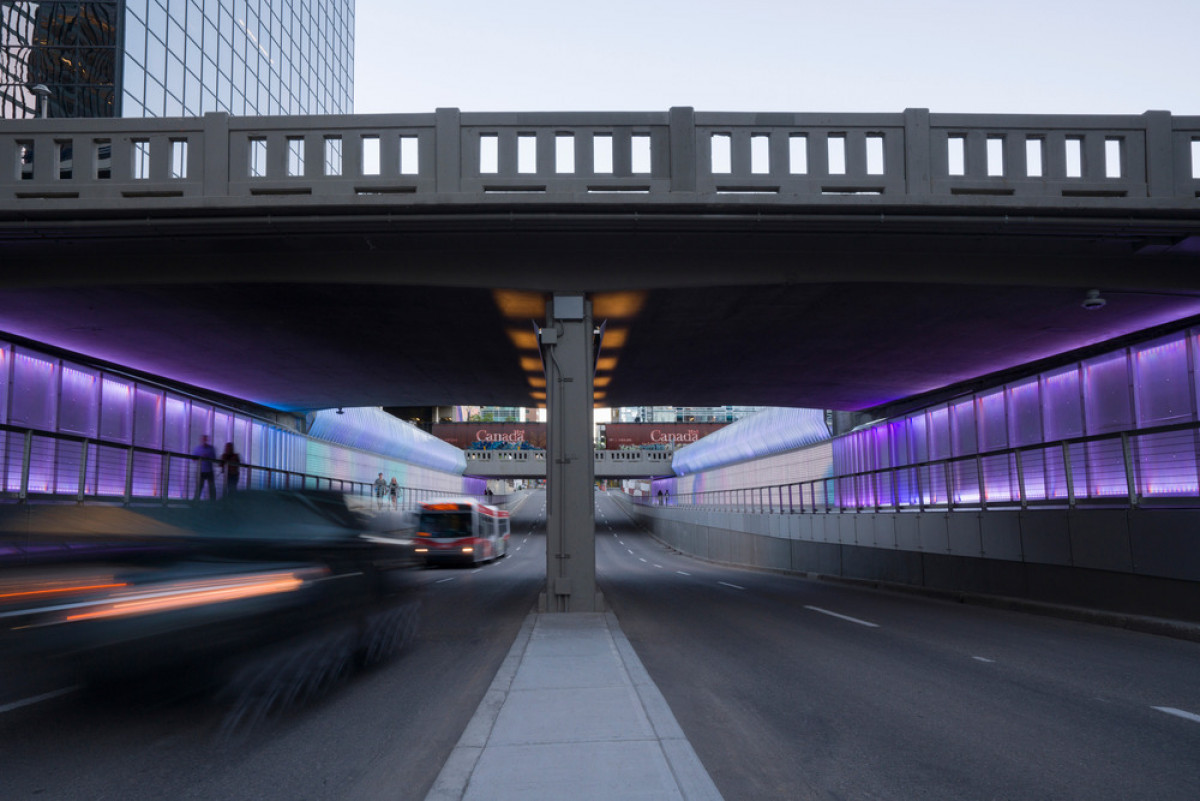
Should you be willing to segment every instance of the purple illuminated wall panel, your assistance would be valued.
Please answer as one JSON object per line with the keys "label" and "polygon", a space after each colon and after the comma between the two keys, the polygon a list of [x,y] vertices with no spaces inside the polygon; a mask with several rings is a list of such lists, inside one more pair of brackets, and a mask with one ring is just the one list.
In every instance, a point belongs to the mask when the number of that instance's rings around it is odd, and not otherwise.
{"label": "purple illuminated wall panel", "polygon": [[222,411],[214,410],[212,413],[212,422],[211,443],[219,455],[223,451],[225,444],[233,442],[232,421],[232,415]]}
{"label": "purple illuminated wall panel", "polygon": [[[57,403],[57,365],[55,361],[13,348],[13,381],[10,411],[10,423],[53,431],[56,420]],[[52,443],[39,439],[30,461],[29,476],[30,491],[50,492],[54,482]],[[24,439],[11,438],[8,454],[7,486],[10,491],[19,491],[21,482],[21,467],[24,456]]]}
{"label": "purple illuminated wall panel", "polygon": [[1084,414],[1086,434],[1102,434],[1131,428],[1133,423],[1130,394],[1131,390],[1126,354],[1124,350],[1083,362]]}
{"label": "purple illuminated wall panel", "polygon": [[981,451],[1003,450],[1008,447],[1007,419],[1004,390],[996,390],[976,396],[976,421],[978,429],[978,445]]}
{"label": "purple illuminated wall panel", "polygon": [[57,400],[57,365],[54,360],[26,353],[19,349],[14,349],[13,388],[9,422],[15,425],[54,431],[56,422]]}
{"label": "purple illuminated wall panel", "polygon": [[[949,419],[949,411],[946,405],[926,411],[926,415],[929,446],[929,459],[934,460],[948,459],[952,454]],[[926,501],[930,503],[946,503],[949,497],[949,489],[946,483],[946,471],[939,466],[925,471],[924,476],[927,480],[922,484],[926,489]]]}
{"label": "purple illuminated wall panel", "polygon": [[61,382],[60,397],[58,401],[58,431],[77,434],[91,438],[96,436],[98,428],[99,398],[98,394],[99,374],[95,371],[64,363],[61,366]]}
{"label": "purple illuminated wall panel", "polygon": [[975,405],[973,399],[967,399],[953,404],[950,408],[950,414],[952,430],[952,443],[953,455],[957,456],[973,454],[977,452],[977,437],[975,413]]}
{"label": "purple illuminated wall panel", "polygon": [[163,446],[164,396],[162,391],[139,386],[135,392],[133,431],[134,444],[141,447],[159,449]]}
{"label": "purple illuminated wall panel", "polygon": [[[11,347],[8,343],[0,342],[0,422],[8,423],[8,404],[11,372],[13,359]],[[9,465],[8,450],[12,445],[12,440],[6,432],[0,431],[0,487],[8,488]]]}
{"label": "purple illuminated wall panel", "polygon": [[10,375],[12,367],[12,353],[11,346],[4,342],[0,342],[0,423],[8,423],[8,405],[10,381]]}
{"label": "purple illuminated wall panel", "polygon": [[[188,428],[189,402],[185,399],[167,394],[165,399],[163,429],[163,449],[169,451],[187,453],[191,450],[188,446]],[[190,498],[194,489],[191,484],[195,479],[189,465],[181,460],[172,460],[170,468],[168,495],[173,498]]]}
{"label": "purple illuminated wall panel", "polygon": [[100,421],[99,434],[101,438],[115,442],[132,443],[134,411],[134,388],[132,384],[107,376],[102,376],[101,383]]}
{"label": "purple illuminated wall panel", "polygon": [[1073,366],[1067,369],[1049,373],[1043,377],[1043,400],[1042,415],[1045,440],[1056,440],[1080,436],[1084,433],[1082,401],[1079,379],[1080,373],[1078,366]]}
{"label": "purple illuminated wall panel", "polygon": [[[953,454],[958,457],[977,453],[977,438],[974,399],[970,398],[953,404],[949,408],[949,417],[951,428],[951,442]],[[955,462],[952,467],[952,478],[955,503],[977,504],[980,500],[979,465],[973,460]]]}
{"label": "purple illuminated wall panel", "polygon": [[192,401],[190,405],[188,440],[187,452],[192,452],[200,443],[202,436],[208,436],[212,445],[217,448],[213,435],[213,428],[214,410],[209,406]]}
{"label": "purple illuminated wall panel", "polygon": [[1187,420],[1192,418],[1192,389],[1188,368],[1187,338],[1175,337],[1146,344],[1132,350],[1133,375],[1136,404],[1135,418],[1138,428],[1149,427]]}
{"label": "purple illuminated wall panel", "polygon": [[1012,448],[1044,442],[1042,426],[1042,401],[1040,393],[1040,383],[1036,377],[1026,381],[1008,386],[1007,393],[1009,443]]}
{"label": "purple illuminated wall panel", "polygon": [[[1110,433],[1131,428],[1133,424],[1129,361],[1125,350],[1083,362],[1084,420],[1086,434]],[[1109,441],[1087,444],[1086,449],[1086,469],[1083,482],[1078,475],[1074,476],[1077,496],[1085,497],[1118,497],[1128,495],[1128,486],[1125,474],[1123,453],[1119,442]]]}

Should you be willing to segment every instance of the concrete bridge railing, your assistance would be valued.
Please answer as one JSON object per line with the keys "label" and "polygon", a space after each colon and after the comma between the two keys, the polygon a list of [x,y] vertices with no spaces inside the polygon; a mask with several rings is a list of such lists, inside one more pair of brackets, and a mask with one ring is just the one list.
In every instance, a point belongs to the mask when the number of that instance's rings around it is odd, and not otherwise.
{"label": "concrete bridge railing", "polygon": [[880,114],[712,113],[684,107],[662,112],[470,113],[448,108],[425,114],[233,118],[218,112],[200,118],[17,120],[0,122],[0,210],[69,209],[75,206],[219,206],[222,198],[240,207],[342,203],[394,204],[567,202],[591,206],[701,202],[831,206],[897,204],[1200,209],[1200,117],[1174,116],[1164,111],[1105,116],[932,114],[923,108]]}

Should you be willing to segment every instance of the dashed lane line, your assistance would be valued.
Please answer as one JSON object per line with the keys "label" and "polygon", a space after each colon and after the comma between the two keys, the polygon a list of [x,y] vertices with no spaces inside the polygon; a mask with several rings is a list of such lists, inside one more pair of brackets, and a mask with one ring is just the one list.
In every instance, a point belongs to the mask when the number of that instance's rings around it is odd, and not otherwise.
{"label": "dashed lane line", "polygon": [[1175,708],[1167,707],[1154,706],[1153,709],[1167,714],[1189,720],[1193,722],[1200,723],[1200,715]]}
{"label": "dashed lane line", "polygon": [[448,577],[450,578],[446,578],[435,581],[434,583],[437,584],[453,581],[455,580],[455,577]]}
{"label": "dashed lane line", "polygon": [[690,576],[692,574],[682,571],[678,571],[677,569],[676,573],[680,575],[686,576]]}
{"label": "dashed lane line", "polygon": [[993,663],[996,661],[993,659],[987,658],[979,656],[972,656],[972,659],[984,663]]}
{"label": "dashed lane line", "polygon": [[807,604],[804,608],[823,614],[858,624],[864,626],[874,628],[879,628],[878,624],[866,621]]}
{"label": "dashed lane line", "polygon": [[28,706],[65,695],[80,689],[81,685],[74,685],[68,687],[44,693],[2,705],[0,705],[0,714],[6,713],[23,707]]}
{"label": "dashed lane line", "polygon": [[718,584],[740,590],[745,590],[745,587],[730,583],[722,581],[718,581]]}

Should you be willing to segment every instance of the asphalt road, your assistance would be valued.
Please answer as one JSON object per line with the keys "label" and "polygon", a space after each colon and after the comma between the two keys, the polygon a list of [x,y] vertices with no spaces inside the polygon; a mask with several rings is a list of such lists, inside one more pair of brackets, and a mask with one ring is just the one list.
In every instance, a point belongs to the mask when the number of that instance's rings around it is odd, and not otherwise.
{"label": "asphalt road", "polygon": [[1200,644],[1091,625],[705,563],[678,555],[634,527],[614,501],[601,495],[597,508],[598,581],[626,634],[727,801],[747,799],[1200,799]]}
{"label": "asphalt road", "polygon": [[112,697],[75,690],[53,699],[0,712],[0,799],[160,801],[164,799],[331,799],[358,801],[423,799],[482,698],[545,582],[544,495],[531,496],[514,514],[509,557],[476,569],[443,568],[421,571],[423,606],[421,627],[415,642],[393,660],[354,676],[319,699],[298,706],[233,742],[218,736],[224,709],[208,699],[134,687]]}
{"label": "asphalt road", "polygon": [[[628,637],[727,801],[777,799],[1200,799],[1200,644],[1090,625],[704,563],[672,552],[633,526],[613,500],[597,495],[597,560],[600,585]],[[512,556],[481,568],[422,570],[424,612],[418,640],[395,660],[357,675],[320,699],[297,707],[233,743],[215,736],[223,710],[205,699],[132,688],[123,695],[103,697],[79,691],[0,713],[0,799],[64,799],[423,799],[486,690],[545,582],[544,495],[531,496],[514,516]]]}

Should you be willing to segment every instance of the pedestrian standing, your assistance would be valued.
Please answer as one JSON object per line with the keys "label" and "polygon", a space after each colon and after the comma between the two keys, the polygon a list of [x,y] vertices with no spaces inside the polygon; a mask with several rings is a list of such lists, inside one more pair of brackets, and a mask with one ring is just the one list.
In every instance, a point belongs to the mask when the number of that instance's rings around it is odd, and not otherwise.
{"label": "pedestrian standing", "polygon": [[216,500],[216,495],[213,463],[216,458],[216,453],[207,436],[202,435],[199,444],[192,454],[198,458],[198,478],[195,492],[194,500],[200,500],[203,489],[207,483],[209,491],[209,500]]}
{"label": "pedestrian standing", "polygon": [[241,463],[239,454],[235,452],[232,442],[226,442],[221,458],[221,468],[225,478],[225,492],[227,496],[237,492],[240,478],[240,469]]}

